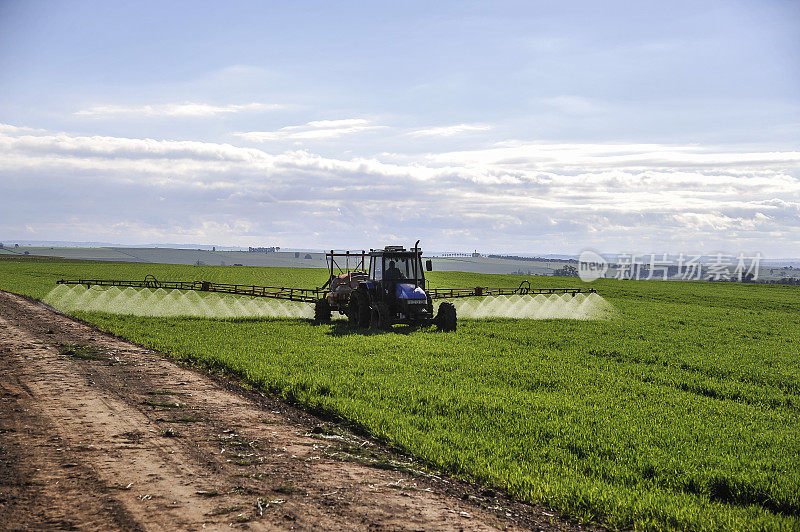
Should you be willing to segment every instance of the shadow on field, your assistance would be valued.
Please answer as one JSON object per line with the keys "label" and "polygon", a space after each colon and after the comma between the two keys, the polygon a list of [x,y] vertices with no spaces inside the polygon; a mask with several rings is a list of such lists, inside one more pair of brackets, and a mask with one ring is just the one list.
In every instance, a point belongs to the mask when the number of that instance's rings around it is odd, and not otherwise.
{"label": "shadow on field", "polygon": [[330,325],[330,329],[325,333],[332,336],[370,336],[390,333],[401,334],[410,334],[421,329],[421,327],[409,325],[398,325],[392,326],[390,330],[379,330],[368,328],[357,328],[351,327],[348,321],[338,320]]}

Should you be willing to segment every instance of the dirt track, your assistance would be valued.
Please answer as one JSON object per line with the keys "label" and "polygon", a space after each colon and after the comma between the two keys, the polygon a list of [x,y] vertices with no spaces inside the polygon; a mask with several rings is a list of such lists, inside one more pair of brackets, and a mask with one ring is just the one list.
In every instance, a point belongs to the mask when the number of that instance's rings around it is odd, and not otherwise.
{"label": "dirt track", "polygon": [[520,504],[460,482],[420,473],[412,460],[390,454],[377,445],[303,413],[276,400],[170,362],[164,356],[104,334],[18,296],[0,292],[0,529],[160,530],[244,527],[260,529],[359,529],[464,530],[580,528],[539,508]]}

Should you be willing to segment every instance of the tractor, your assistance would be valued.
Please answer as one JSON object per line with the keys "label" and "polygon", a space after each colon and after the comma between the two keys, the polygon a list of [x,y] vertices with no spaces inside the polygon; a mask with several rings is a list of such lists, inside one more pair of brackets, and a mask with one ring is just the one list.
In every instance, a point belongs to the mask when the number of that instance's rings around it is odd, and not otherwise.
{"label": "tractor", "polygon": [[[443,331],[454,331],[456,327],[456,309],[451,302],[445,301],[440,304],[438,314],[434,317],[432,297],[427,290],[421,258],[422,253],[417,242],[412,250],[407,250],[401,246],[388,246],[381,250],[371,250],[369,254],[370,260],[369,274],[367,279],[360,282],[348,302],[347,316],[351,325],[358,327],[369,327],[379,330],[388,330],[393,325],[399,323],[421,326],[434,324]],[[426,265],[429,272],[432,268],[430,259]]]}
{"label": "tractor", "polygon": [[[329,292],[326,298],[318,301],[315,307],[315,319],[319,322],[329,321],[331,309],[346,315],[352,327],[372,328],[378,330],[389,330],[392,325],[401,323],[419,326],[436,325],[441,331],[456,331],[456,308],[450,301],[440,303],[438,314],[434,317],[433,299],[427,288],[418,240],[413,249],[408,250],[401,246],[388,246],[383,249],[372,250],[361,259],[370,258],[368,271],[357,271],[337,276],[331,275]],[[425,264],[428,271],[433,268],[429,259]]]}

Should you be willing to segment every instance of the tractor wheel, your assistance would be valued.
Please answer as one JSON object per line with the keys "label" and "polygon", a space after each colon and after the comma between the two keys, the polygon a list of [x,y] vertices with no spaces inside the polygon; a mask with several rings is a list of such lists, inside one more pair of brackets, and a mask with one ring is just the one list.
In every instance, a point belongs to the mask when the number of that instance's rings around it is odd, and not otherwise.
{"label": "tractor wheel", "polygon": [[376,330],[380,330],[379,323],[379,312],[376,305],[371,309],[370,318],[370,329]]}
{"label": "tractor wheel", "polygon": [[457,319],[455,306],[450,301],[445,301],[440,304],[438,314],[436,317],[436,323],[439,329],[443,331],[456,331]]}
{"label": "tractor wheel", "polygon": [[391,323],[389,313],[389,308],[387,304],[383,302],[376,302],[373,307],[371,314],[370,328],[377,330],[389,330],[391,327]]}
{"label": "tractor wheel", "polygon": [[346,314],[348,318],[349,325],[354,328],[358,326],[359,306],[359,301],[355,293],[354,293],[349,296],[348,303]]}
{"label": "tractor wheel", "polygon": [[351,298],[357,300],[356,311],[357,326],[364,328],[369,327],[370,324],[371,310],[369,302],[369,297],[365,291],[356,291]]}
{"label": "tractor wheel", "polygon": [[314,308],[314,319],[316,323],[327,323],[331,321],[331,309],[327,299],[323,298],[316,301]]}

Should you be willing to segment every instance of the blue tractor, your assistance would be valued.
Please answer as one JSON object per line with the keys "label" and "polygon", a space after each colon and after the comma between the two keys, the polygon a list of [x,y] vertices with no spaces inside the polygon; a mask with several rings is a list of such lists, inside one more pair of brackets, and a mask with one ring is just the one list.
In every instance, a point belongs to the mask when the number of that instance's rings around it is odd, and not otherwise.
{"label": "blue tractor", "polygon": [[[369,272],[366,280],[360,281],[348,300],[346,314],[351,325],[355,327],[370,327],[377,330],[389,330],[393,324],[403,323],[417,326],[436,325],[441,331],[456,331],[456,309],[450,301],[444,301],[439,306],[438,314],[434,317],[434,310],[431,296],[427,289],[422,261],[422,253],[417,242],[412,250],[407,250],[401,246],[388,246],[381,250],[369,250]],[[426,269],[431,270],[431,261],[427,260]]]}

